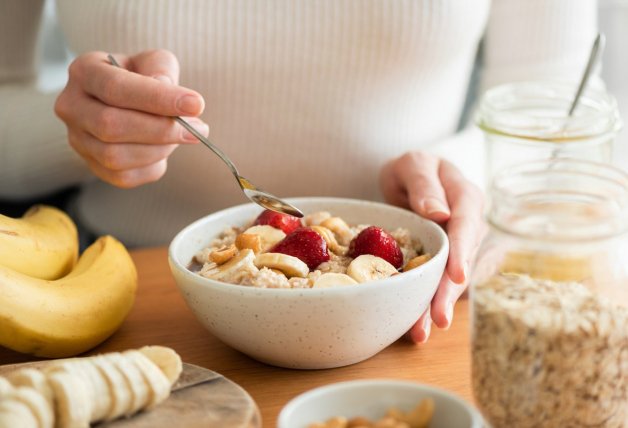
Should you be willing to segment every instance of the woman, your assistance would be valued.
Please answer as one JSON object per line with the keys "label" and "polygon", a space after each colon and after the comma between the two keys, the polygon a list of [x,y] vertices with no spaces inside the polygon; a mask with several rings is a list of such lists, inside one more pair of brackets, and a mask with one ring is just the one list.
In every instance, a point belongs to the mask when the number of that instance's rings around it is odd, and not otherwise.
{"label": "woman", "polygon": [[[387,200],[441,223],[449,234],[451,246],[448,266],[430,310],[409,333],[414,342],[426,341],[432,321],[442,329],[451,325],[454,304],[465,288],[473,255],[481,237],[482,195],[451,162],[428,153],[434,147],[449,154],[467,154],[465,138],[451,139],[459,121],[479,41],[486,35],[484,87],[510,80],[550,77],[572,78],[580,72],[596,28],[596,3],[589,0],[494,0],[390,0],[229,0],[97,1],[57,0],[59,22],[72,52],[78,55],[69,69],[68,84],[57,97],[38,93],[23,80],[35,74],[35,43],[43,0],[5,0],[5,12],[0,14],[1,72],[0,129],[1,140],[0,197],[16,198],[37,195],[72,184],[83,184],[75,207],[80,221],[96,234],[111,233],[130,245],[164,244],[185,224],[210,212],[244,201],[226,167],[168,116],[184,115],[205,135],[212,125],[212,138],[253,182],[280,196],[325,195]],[[126,70],[112,67],[105,58],[111,51]],[[55,112],[67,127],[67,133],[52,116]]]}

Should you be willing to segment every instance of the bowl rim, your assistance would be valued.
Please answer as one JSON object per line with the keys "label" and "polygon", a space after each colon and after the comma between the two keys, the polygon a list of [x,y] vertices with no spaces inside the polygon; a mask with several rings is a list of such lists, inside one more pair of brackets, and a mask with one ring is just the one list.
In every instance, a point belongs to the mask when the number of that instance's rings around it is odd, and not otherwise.
{"label": "bowl rim", "polygon": [[472,405],[457,394],[439,387],[424,383],[414,381],[388,378],[374,378],[370,379],[361,379],[337,382],[320,386],[310,389],[295,396],[286,403],[281,409],[277,419],[277,425],[281,427],[287,424],[287,419],[290,415],[289,414],[293,409],[314,398],[328,394],[331,392],[338,391],[342,394],[357,388],[366,387],[376,387],[411,388],[416,390],[425,392],[431,396],[441,396],[453,402],[466,410],[471,418],[472,422],[483,423],[483,419],[479,410]]}
{"label": "bowl rim", "polygon": [[196,285],[228,292],[251,293],[262,292],[269,295],[279,295],[301,293],[307,293],[315,296],[322,295],[341,295],[345,294],[352,295],[358,290],[368,291],[375,287],[380,287],[382,281],[387,281],[391,285],[402,282],[410,275],[415,275],[424,270],[438,259],[445,258],[444,269],[448,258],[449,248],[449,239],[444,230],[435,222],[420,216],[415,212],[380,202],[348,198],[332,197],[296,197],[284,199],[288,202],[297,205],[301,202],[324,202],[328,201],[344,203],[377,206],[414,216],[420,221],[426,224],[435,231],[440,241],[440,246],[437,252],[424,264],[407,272],[401,272],[397,275],[380,280],[362,283],[357,287],[303,288],[296,289],[288,288],[266,288],[227,283],[210,279],[192,272],[175,257],[175,252],[180,245],[188,231],[213,220],[214,217],[222,216],[228,211],[236,212],[248,207],[255,206],[255,203],[245,203],[220,210],[209,214],[196,220],[180,230],[172,240],[168,248],[168,258],[171,268],[180,272],[187,278],[191,279]]}

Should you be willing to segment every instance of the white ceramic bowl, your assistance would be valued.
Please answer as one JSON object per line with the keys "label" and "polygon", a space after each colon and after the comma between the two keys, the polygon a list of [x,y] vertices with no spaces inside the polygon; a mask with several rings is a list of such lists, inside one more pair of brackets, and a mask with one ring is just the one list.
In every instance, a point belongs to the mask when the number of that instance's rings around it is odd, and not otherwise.
{"label": "white ceramic bowl", "polygon": [[396,407],[403,411],[408,411],[414,408],[420,400],[430,397],[435,401],[435,411],[429,428],[481,428],[485,426],[479,411],[459,397],[447,391],[427,385],[405,381],[389,380],[361,380],[332,384],[308,391],[292,399],[282,410],[278,419],[278,428],[307,428],[310,423],[323,422],[335,416],[353,417],[362,416],[375,421],[383,416],[390,407]]}
{"label": "white ceramic bowl", "polygon": [[373,224],[390,230],[399,227],[407,228],[413,236],[421,240],[426,251],[433,255],[430,261],[417,268],[386,279],[353,287],[318,289],[264,289],[223,283],[202,277],[187,268],[196,252],[206,246],[227,227],[245,225],[262,212],[258,206],[251,204],[238,206],[209,215],[184,228],[173,240],[169,248],[169,263],[176,282],[188,305],[206,328],[225,343],[257,360],[282,367],[308,369],[339,367],[367,359],[391,344],[406,332],[427,308],[437,288],[447,260],[448,242],[446,235],[438,225],[409,211],[378,203],[338,198],[296,198],[288,200],[307,213],[324,210],[341,217],[351,224]]}

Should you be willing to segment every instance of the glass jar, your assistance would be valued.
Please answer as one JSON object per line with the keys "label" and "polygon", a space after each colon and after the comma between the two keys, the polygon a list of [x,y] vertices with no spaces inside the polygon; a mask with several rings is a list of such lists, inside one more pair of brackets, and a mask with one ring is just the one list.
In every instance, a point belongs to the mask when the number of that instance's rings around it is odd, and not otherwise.
{"label": "glass jar", "polygon": [[488,215],[489,231],[479,250],[471,279],[472,359],[472,384],[477,404],[493,427],[628,427],[628,175],[608,165],[567,159],[556,159],[522,164],[496,175],[491,186],[491,199]]}
{"label": "glass jar", "polygon": [[566,118],[577,88],[572,84],[550,81],[539,81],[535,82],[521,82],[498,86],[487,91],[482,98],[475,122],[484,131],[486,151],[486,176],[488,184],[497,172],[512,165],[526,161],[560,157],[582,159],[597,162],[610,163],[612,155],[614,138],[622,126],[615,99],[603,90],[588,89],[583,93],[577,108],[571,118]]}

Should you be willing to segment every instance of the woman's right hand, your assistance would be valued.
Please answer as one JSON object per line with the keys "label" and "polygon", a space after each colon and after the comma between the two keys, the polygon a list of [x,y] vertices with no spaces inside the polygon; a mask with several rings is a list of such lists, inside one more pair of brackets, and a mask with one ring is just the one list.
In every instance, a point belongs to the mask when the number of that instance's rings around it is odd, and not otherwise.
{"label": "woman's right hand", "polygon": [[178,85],[179,67],[177,59],[170,51],[154,50],[132,56],[114,55],[123,69],[110,65],[105,52],[91,52],[78,56],[70,66],[68,83],[55,102],[55,112],[67,125],[69,143],[85,160],[94,174],[106,182],[122,188],[130,188],[158,180],[166,172],[167,158],[179,144],[198,142],[191,134],[173,120],[170,116],[186,116],[191,125],[207,136],[210,128],[196,117],[204,110],[204,99],[196,92]]}

